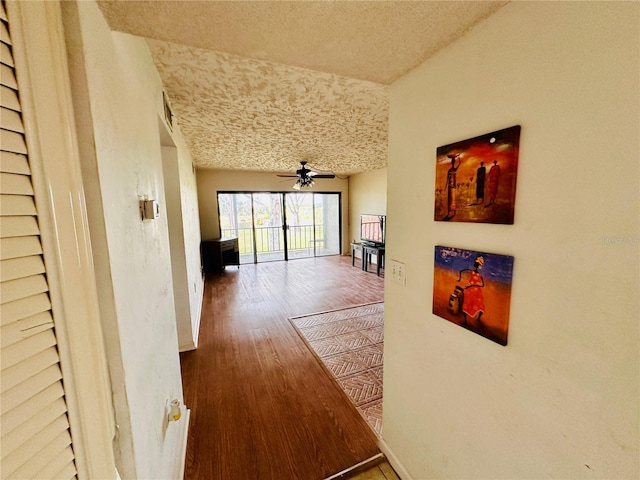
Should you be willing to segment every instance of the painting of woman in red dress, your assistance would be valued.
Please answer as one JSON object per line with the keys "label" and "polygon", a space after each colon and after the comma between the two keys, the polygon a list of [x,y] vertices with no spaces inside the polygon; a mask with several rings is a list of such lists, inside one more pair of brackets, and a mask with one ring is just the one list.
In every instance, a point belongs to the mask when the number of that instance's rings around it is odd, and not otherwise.
{"label": "painting of woman in red dress", "polygon": [[484,298],[482,289],[484,286],[484,280],[479,271],[482,267],[484,263],[484,259],[481,255],[475,259],[473,270],[469,269],[460,270],[457,282],[462,281],[462,276],[465,271],[470,273],[468,281],[464,289],[464,293],[462,309],[465,323],[468,317],[475,318],[477,315],[477,321],[481,321],[481,318],[485,310]]}
{"label": "painting of woman in red dress", "polygon": [[513,264],[514,258],[511,256],[436,245],[434,259],[433,300],[433,314],[475,333],[502,345],[507,345]]}

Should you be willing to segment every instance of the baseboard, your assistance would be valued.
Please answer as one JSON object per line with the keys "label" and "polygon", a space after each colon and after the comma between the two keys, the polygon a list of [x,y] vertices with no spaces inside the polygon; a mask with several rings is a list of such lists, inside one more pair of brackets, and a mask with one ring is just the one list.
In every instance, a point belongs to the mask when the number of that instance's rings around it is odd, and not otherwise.
{"label": "baseboard", "polygon": [[180,450],[180,470],[179,474],[178,479],[183,479],[185,470],[186,458],[188,435],[189,430],[190,414],[190,410],[185,408],[183,420],[184,424],[183,434],[181,439]]}
{"label": "baseboard", "polygon": [[402,480],[414,480],[407,470],[390,448],[384,440],[385,439],[378,437],[378,445],[380,449],[384,454],[387,458],[387,460],[391,465],[398,475]]}
{"label": "baseboard", "polygon": [[193,341],[189,341],[188,343],[179,345],[179,353],[195,350],[197,347]]}
{"label": "baseboard", "polygon": [[196,316],[196,324],[194,325],[192,334],[193,336],[193,344],[194,348],[192,349],[197,349],[198,345],[199,333],[199,328],[200,328],[202,312],[204,300],[204,286],[203,284],[202,295],[199,303],[199,307]]}

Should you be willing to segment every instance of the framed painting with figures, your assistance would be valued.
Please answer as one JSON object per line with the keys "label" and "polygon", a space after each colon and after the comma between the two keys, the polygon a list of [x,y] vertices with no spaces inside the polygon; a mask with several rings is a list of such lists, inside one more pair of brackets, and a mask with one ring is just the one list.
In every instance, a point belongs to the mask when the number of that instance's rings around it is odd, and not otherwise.
{"label": "framed painting with figures", "polygon": [[453,323],[461,326],[501,345],[507,345],[513,264],[514,257],[442,246],[435,246],[434,265],[433,313]]}
{"label": "framed painting with figures", "polygon": [[436,174],[434,220],[439,221],[508,224],[514,224],[515,199],[520,135],[521,127],[517,125],[476,137],[439,147],[436,156]]}

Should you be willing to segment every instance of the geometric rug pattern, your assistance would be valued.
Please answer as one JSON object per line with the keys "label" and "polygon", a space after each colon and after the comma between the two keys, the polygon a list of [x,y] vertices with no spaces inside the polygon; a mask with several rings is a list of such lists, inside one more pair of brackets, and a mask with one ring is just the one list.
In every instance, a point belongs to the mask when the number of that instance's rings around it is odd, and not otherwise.
{"label": "geometric rug pattern", "polygon": [[383,346],[384,302],[290,318],[291,322],[333,377],[355,405],[357,409],[375,433],[380,437],[382,429],[383,367]]}

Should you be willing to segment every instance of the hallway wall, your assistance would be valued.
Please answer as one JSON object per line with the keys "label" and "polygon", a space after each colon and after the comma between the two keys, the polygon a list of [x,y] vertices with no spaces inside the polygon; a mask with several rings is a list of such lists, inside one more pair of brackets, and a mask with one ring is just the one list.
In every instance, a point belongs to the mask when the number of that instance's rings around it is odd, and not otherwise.
{"label": "hallway wall", "polygon": [[[640,5],[635,2],[511,2],[461,38],[390,87],[390,143],[388,184],[388,257],[406,263],[406,286],[385,281],[384,441],[414,479],[639,478],[639,337],[640,149]],[[518,124],[522,127],[514,225],[433,222],[435,160],[437,147]],[[503,347],[432,314],[434,245],[442,245],[515,256],[508,345]]]}
{"label": "hallway wall", "polygon": [[[123,478],[156,479],[179,478],[181,469],[181,450],[186,442],[187,414],[178,422],[167,422],[168,404],[173,399],[183,400],[177,336],[171,261],[158,118],[162,118],[162,86],[145,41],[128,35],[111,32],[95,2],[62,2],[64,23],[82,168],[102,322],[107,351],[118,434],[115,441],[117,467]],[[141,199],[156,199],[160,206],[160,217],[154,220],[142,220],[138,204]]]}

